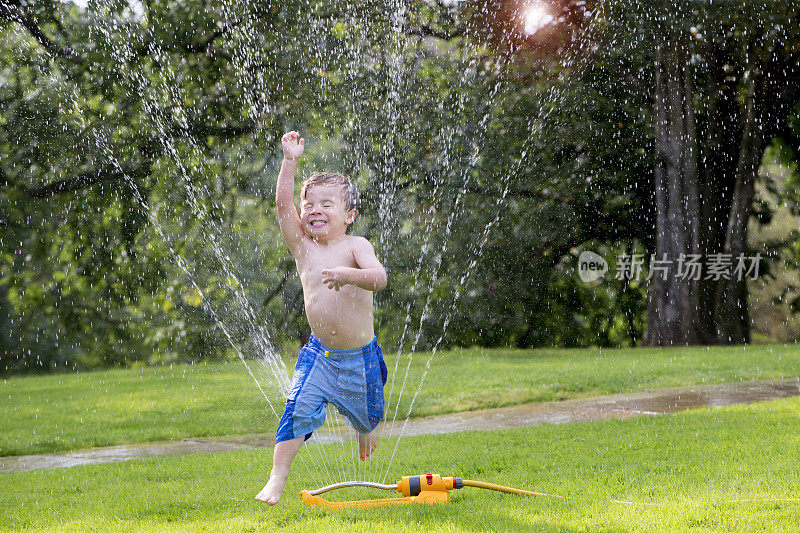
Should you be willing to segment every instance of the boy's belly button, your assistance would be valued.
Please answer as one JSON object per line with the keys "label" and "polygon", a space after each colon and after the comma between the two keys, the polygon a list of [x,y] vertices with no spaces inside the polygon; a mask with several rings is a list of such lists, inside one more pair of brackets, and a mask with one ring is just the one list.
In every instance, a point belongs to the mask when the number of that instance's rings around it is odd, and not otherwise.
{"label": "boy's belly button", "polygon": [[331,330],[331,335],[336,335],[336,330]]}

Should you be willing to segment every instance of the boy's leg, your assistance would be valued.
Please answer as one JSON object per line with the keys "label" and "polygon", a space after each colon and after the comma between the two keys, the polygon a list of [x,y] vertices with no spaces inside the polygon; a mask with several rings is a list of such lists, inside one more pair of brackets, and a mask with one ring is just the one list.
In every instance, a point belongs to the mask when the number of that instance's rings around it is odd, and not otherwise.
{"label": "boy's leg", "polygon": [[286,409],[279,423],[276,438],[277,442],[274,451],[273,465],[268,483],[255,498],[273,505],[277,503],[284,489],[291,462],[304,442],[306,436],[324,424],[326,412],[325,388],[327,384],[324,373],[316,364],[316,352],[307,345],[300,352],[294,371],[291,388],[287,400]]}
{"label": "boy's leg", "polygon": [[364,349],[363,361],[357,369],[366,394],[354,394],[353,396],[359,398],[358,405],[351,406],[348,414],[348,409],[343,409],[344,413],[353,416],[350,423],[359,431],[358,440],[359,458],[364,461],[370,456],[377,446],[379,424],[384,415],[384,388],[388,373],[382,355],[382,351],[375,340]]}
{"label": "boy's leg", "polygon": [[281,441],[275,445],[273,463],[269,481],[256,497],[256,499],[267,503],[271,505],[276,505],[284,489],[286,480],[288,476],[290,464],[302,445],[305,439],[303,435],[300,436],[289,440]]}
{"label": "boy's leg", "polygon": [[367,434],[358,434],[358,442],[359,458],[362,460],[366,460],[371,454],[377,446],[378,440],[378,429],[377,427]]}

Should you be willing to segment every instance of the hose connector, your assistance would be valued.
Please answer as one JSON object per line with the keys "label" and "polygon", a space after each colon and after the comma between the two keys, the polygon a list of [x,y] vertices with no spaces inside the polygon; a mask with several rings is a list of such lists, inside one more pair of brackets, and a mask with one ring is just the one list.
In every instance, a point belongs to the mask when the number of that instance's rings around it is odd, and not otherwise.
{"label": "hose connector", "polygon": [[415,497],[424,492],[446,492],[453,489],[459,489],[463,487],[463,482],[461,478],[455,477],[442,477],[438,474],[427,474],[423,475],[404,476],[398,484],[398,491],[406,497]]}

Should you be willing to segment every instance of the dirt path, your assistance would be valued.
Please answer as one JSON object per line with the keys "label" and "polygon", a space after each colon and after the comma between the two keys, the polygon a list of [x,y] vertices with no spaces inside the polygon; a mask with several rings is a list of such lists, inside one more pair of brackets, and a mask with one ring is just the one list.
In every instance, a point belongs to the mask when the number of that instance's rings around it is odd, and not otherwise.
{"label": "dirt path", "polygon": [[[581,399],[448,414],[408,420],[402,435],[437,434],[476,430],[511,428],[548,423],[557,424],[648,416],[672,413],[700,407],[715,407],[764,401],[800,395],[800,379],[765,382],[741,382],[677,389],[636,392]],[[153,457],[197,453],[215,453],[268,447],[273,444],[273,435],[238,435],[232,436],[115,446],[52,454],[0,457],[0,473],[58,468]],[[320,431],[316,441],[324,443],[338,441],[349,436],[330,431]],[[385,425],[384,436],[399,434],[405,421],[398,421],[392,430],[390,422]]]}

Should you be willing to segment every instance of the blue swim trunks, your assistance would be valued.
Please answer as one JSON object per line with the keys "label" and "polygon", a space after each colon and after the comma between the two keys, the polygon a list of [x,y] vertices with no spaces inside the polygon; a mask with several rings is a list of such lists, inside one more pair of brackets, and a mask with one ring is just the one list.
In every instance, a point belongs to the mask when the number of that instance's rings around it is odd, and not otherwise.
{"label": "blue swim trunks", "polygon": [[387,378],[387,369],[376,338],[361,348],[346,350],[333,350],[324,345],[312,334],[309,341],[301,350],[295,367],[290,391],[287,398],[285,411],[279,423],[275,443],[289,440],[301,435],[307,440],[315,430],[322,426],[325,420],[327,403],[332,403],[360,435],[368,433],[378,425],[384,414],[384,388]]}

